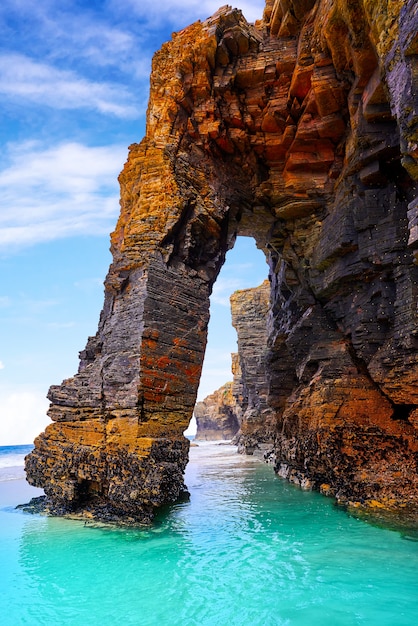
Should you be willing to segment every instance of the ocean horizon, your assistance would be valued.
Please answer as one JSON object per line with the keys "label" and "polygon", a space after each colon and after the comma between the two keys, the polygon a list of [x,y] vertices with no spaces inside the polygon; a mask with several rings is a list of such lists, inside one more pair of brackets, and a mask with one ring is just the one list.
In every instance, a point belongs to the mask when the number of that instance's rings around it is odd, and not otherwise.
{"label": "ocean horizon", "polygon": [[24,459],[26,455],[30,453],[33,448],[33,444],[20,444],[16,445],[0,446],[0,482],[6,482],[12,480],[20,480],[25,478],[24,467]]}
{"label": "ocean horizon", "polygon": [[406,533],[377,527],[350,516],[334,505],[332,500],[314,492],[305,492],[274,475],[272,467],[255,458],[237,454],[235,446],[199,441],[191,450],[185,479],[191,495],[190,500],[161,511],[153,525],[146,528],[125,528],[25,513],[15,506],[43,492],[28,485],[24,479],[23,460],[32,445],[0,447],[0,565],[1,569],[0,608],[5,624],[12,626],[24,625],[112,626],[122,624],[145,626],[295,626],[351,625],[408,626],[415,624],[418,607],[418,541]]}

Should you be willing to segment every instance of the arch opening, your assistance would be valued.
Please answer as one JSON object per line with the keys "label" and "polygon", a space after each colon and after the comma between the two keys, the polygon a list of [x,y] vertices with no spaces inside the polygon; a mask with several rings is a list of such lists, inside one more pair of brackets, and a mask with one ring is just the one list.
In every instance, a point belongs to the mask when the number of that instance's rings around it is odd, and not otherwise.
{"label": "arch opening", "polygon": [[[187,434],[197,434],[197,439],[231,439],[237,432],[240,426],[243,398],[238,351],[239,340],[231,311],[231,297],[237,290],[244,291],[250,299],[252,291],[266,280],[268,273],[268,267],[264,253],[257,249],[254,238],[238,236],[232,249],[227,253],[225,262],[214,285],[210,300],[210,319],[208,329],[208,339],[197,398],[197,402],[192,419],[192,429],[188,429]],[[268,322],[265,318],[264,326]]]}

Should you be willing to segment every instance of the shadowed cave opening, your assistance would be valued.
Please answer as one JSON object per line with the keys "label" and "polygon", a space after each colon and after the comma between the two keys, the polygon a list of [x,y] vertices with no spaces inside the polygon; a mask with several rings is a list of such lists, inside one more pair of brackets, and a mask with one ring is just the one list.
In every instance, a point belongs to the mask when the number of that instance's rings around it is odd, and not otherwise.
{"label": "shadowed cave opening", "polygon": [[84,479],[80,479],[78,482],[76,492],[77,492],[76,501],[76,506],[83,506],[87,504],[92,500],[99,498],[103,495],[104,491],[104,486],[100,482],[91,480]]}
{"label": "shadowed cave opening", "polygon": [[[231,314],[231,303],[230,299],[233,293],[239,290],[248,290],[259,286],[268,276],[268,267],[265,256],[262,251],[257,248],[255,240],[249,236],[238,236],[232,249],[227,252],[224,264],[214,285],[210,301],[210,319],[208,329],[208,339],[197,398],[197,404],[201,402],[228,383],[232,382],[233,374],[232,355],[238,353],[237,338],[237,332],[232,323]],[[197,427],[195,414],[194,413],[185,435],[195,435]],[[219,423],[213,425],[219,428]]]}

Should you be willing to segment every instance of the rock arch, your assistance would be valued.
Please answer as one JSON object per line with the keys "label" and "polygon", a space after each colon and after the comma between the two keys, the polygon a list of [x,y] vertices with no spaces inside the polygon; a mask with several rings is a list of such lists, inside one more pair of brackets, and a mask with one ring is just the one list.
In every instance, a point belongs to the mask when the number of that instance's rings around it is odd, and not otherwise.
{"label": "rock arch", "polygon": [[89,507],[97,516],[151,520],[155,508],[181,496],[188,446],[183,434],[193,411],[204,353],[212,285],[237,234],[251,234],[269,259],[271,291],[266,364],[270,408],[277,426],[275,437],[278,471],[287,477],[356,501],[416,502],[417,347],[416,340],[417,270],[413,260],[416,245],[417,101],[399,87],[406,76],[415,90],[416,20],[412,3],[392,3],[393,13],[375,13],[377,3],[337,1],[330,12],[326,0],[267,0],[264,19],[253,26],[236,10],[225,6],[212,17],[176,33],[154,57],[145,139],[130,147],[129,158],[121,174],[121,213],[111,240],[113,259],[105,284],[105,301],[97,332],[80,354],[79,373],[49,390],[51,424],[39,438],[26,463],[28,481],[45,489],[51,512],[59,513]]}

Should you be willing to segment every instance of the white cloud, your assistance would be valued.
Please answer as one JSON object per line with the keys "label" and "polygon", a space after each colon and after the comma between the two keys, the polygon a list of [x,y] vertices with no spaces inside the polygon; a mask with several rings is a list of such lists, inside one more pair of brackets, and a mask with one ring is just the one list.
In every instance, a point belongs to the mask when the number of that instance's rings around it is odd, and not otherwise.
{"label": "white cloud", "polygon": [[0,359],[0,370],[4,369],[5,367],[2,361]]}
{"label": "white cloud", "polygon": [[46,414],[48,406],[48,402],[42,393],[33,390],[29,391],[24,391],[19,389],[11,390],[0,389],[0,445],[14,445],[31,443],[38,434],[43,431],[46,426],[50,421]]}
{"label": "white cloud", "polygon": [[123,28],[116,28],[98,18],[94,19],[85,15],[73,15],[68,19],[58,17],[53,24],[49,23],[48,34],[58,43],[54,49],[53,58],[63,63],[68,63],[68,57],[82,62],[83,71],[89,72],[88,66],[102,71],[108,68],[116,69],[115,75],[119,80],[120,89],[124,90],[121,81],[126,81],[127,74],[131,84],[133,78],[146,79],[147,85],[151,67],[151,59],[153,51],[150,47],[150,43],[144,39],[144,27],[134,32],[127,31],[133,24],[123,24]]}
{"label": "white cloud", "polygon": [[101,21],[90,20],[87,15],[76,15],[72,14],[69,19],[64,16],[59,16],[52,22],[48,22],[48,30],[59,45],[54,54],[61,57],[67,50],[67,46],[71,48],[72,53],[100,66],[119,66],[123,59],[130,56],[137,45],[137,41],[131,33],[112,26]]}
{"label": "white cloud", "polygon": [[61,110],[68,109],[86,109],[95,110],[102,114],[111,115],[123,118],[135,118],[140,114],[128,90],[124,86],[103,82],[94,82],[80,76],[74,71],[58,69],[45,63],[38,62],[22,54],[0,54],[0,94],[26,105],[30,102],[39,105]]}
{"label": "white cloud", "polygon": [[5,187],[17,185],[24,186],[37,187],[42,191],[46,185],[50,190],[55,192],[59,190],[66,192],[72,190],[78,194],[89,193],[104,185],[111,187],[115,187],[115,179],[109,180],[109,176],[113,176],[120,171],[127,154],[126,146],[89,147],[79,143],[67,143],[44,149],[38,142],[26,142],[9,146],[9,157],[12,164],[0,172],[0,186]]}
{"label": "white cloud", "polygon": [[126,158],[127,149],[123,146],[90,147],[77,143],[66,143],[50,148],[44,148],[35,141],[9,146],[9,163],[0,173],[0,249],[6,250],[74,235],[108,234],[114,226],[119,210],[119,192],[117,177]]}
{"label": "white cloud", "polygon": [[233,292],[239,289],[246,288],[246,283],[245,279],[239,276],[235,277],[227,278],[220,276],[214,285],[213,290],[211,297],[211,302],[230,308],[230,297]]}
{"label": "white cloud", "polygon": [[[4,0],[0,5],[0,28],[4,36],[3,51],[8,45],[9,53],[0,54],[0,93],[22,106],[25,102],[59,109],[88,109],[120,117],[136,117],[143,112],[144,99],[138,92],[148,92],[143,80],[148,78],[152,53],[159,45],[162,37],[169,38],[169,29],[179,29],[199,19],[204,19],[216,12],[221,4],[218,0],[163,0],[157,3],[152,0],[127,0],[122,4],[118,0],[82,5],[72,0],[62,3],[46,0],[40,3],[29,0]],[[261,18],[265,0],[242,0],[238,3],[249,22]],[[135,99],[126,87],[128,75],[131,86],[134,79],[140,79],[141,85],[136,85]],[[93,78],[98,72],[111,80],[99,82]]]}

